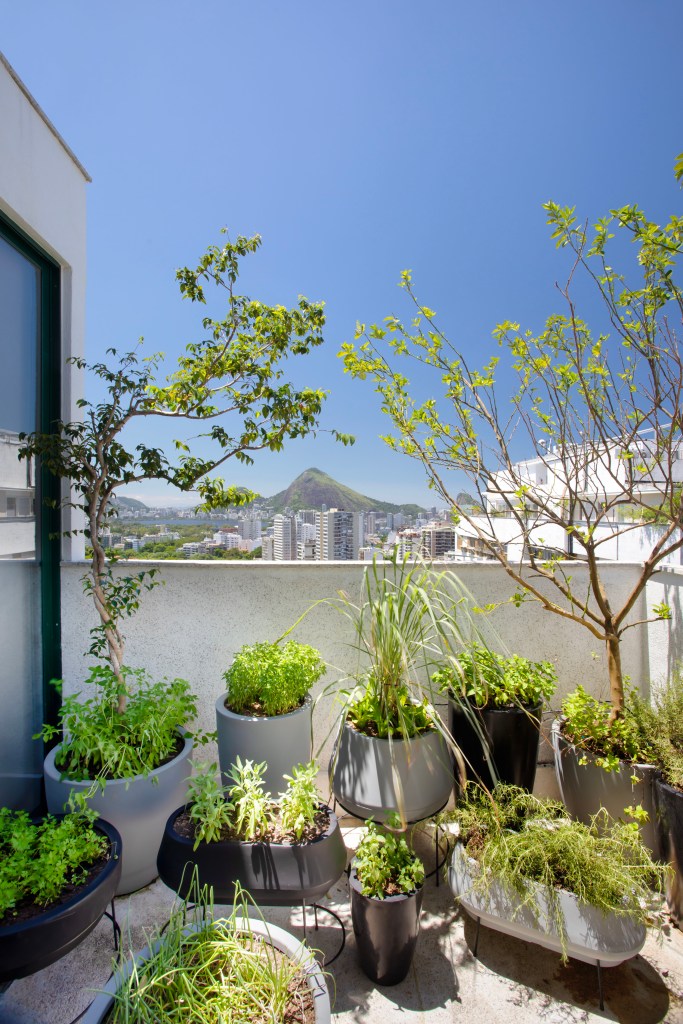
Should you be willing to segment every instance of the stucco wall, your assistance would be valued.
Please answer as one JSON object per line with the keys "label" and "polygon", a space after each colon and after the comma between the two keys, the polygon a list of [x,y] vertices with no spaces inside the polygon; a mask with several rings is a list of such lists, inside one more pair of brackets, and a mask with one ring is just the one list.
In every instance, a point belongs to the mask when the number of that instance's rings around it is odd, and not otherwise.
{"label": "stucco wall", "polygon": [[[294,638],[313,644],[336,670],[331,669],[325,681],[329,684],[342,673],[352,672],[357,662],[351,646],[353,638],[349,624],[335,609],[318,603],[344,589],[357,599],[363,574],[362,563],[300,563],[162,562],[145,564],[157,566],[165,584],[145,595],[139,612],[127,625],[127,664],[146,667],[154,676],[178,676],[188,679],[200,697],[202,727],[213,729],[213,704],[224,688],[222,676],[235,650],[245,643],[277,638],[311,606],[316,606],[294,632]],[[552,659],[557,667],[561,685],[553,705],[559,707],[561,696],[580,682],[601,696],[608,696],[604,655],[599,643],[580,627],[529,602],[518,609],[508,604],[488,615],[486,625],[493,642],[536,660]],[[80,580],[86,565],[72,564],[63,566],[63,668],[67,693],[80,688],[90,660],[82,656],[88,645],[88,630],[95,622],[91,606],[82,592]],[[623,642],[623,666],[633,680],[647,687],[649,676],[658,677],[675,657],[675,632],[670,624],[657,627],[657,643],[650,649],[647,628],[629,630]],[[507,600],[515,589],[499,566],[478,563],[458,566],[458,575],[471,592],[476,606]],[[637,567],[616,563],[604,568],[605,583],[616,604],[628,593],[636,577]],[[334,699],[329,695],[318,703],[315,721],[316,744],[323,746],[323,762],[330,754],[330,732],[334,719]],[[579,565],[571,567],[578,587],[585,570]],[[645,599],[634,610],[634,619],[644,618]]]}

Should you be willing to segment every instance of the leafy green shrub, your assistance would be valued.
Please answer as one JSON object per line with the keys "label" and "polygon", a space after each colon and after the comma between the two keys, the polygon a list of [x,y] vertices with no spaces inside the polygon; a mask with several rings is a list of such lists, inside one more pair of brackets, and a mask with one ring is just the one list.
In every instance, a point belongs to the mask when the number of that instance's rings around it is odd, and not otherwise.
{"label": "leafy green shrub", "polygon": [[673,675],[664,689],[655,696],[648,723],[650,739],[654,753],[653,760],[662,771],[665,781],[673,786],[683,790],[683,678],[680,671]]}
{"label": "leafy green shrub", "polygon": [[593,905],[605,912],[631,917],[646,923],[653,890],[661,891],[665,868],[654,861],[641,841],[637,824],[610,821],[604,810],[588,825],[569,819],[564,805],[560,802],[538,798],[518,787],[499,784],[491,796],[478,787],[468,786],[465,800],[445,816],[446,821],[457,822],[466,853],[478,864],[474,877],[475,890],[485,895],[491,884],[499,882],[514,889],[519,894],[521,906],[528,907],[538,917],[538,906],[535,890],[527,884],[532,880],[542,886],[547,897],[550,914],[564,942],[566,934],[558,896],[559,888],[574,893],[581,902]]}
{"label": "leafy green shrub", "polygon": [[327,670],[318,653],[313,647],[290,640],[284,644],[263,642],[244,646],[237,652],[231,665],[224,675],[228,690],[227,705],[234,713],[272,716],[288,713],[300,707],[311,688]]}
{"label": "leafy green shrub", "polygon": [[23,901],[33,902],[39,906],[46,906],[56,901],[68,884],[77,885],[86,880],[90,867],[106,854],[109,847],[107,838],[94,830],[93,825],[96,815],[86,810],[64,816],[60,821],[50,815],[34,824],[26,812],[1,808],[0,813],[0,919],[11,918],[11,912]]}
{"label": "leafy green shrub", "polygon": [[608,771],[618,770],[620,760],[637,763],[650,762],[656,757],[651,738],[651,728],[648,724],[649,710],[632,689],[626,691],[623,714],[611,721],[611,704],[593,697],[580,685],[563,700],[562,709],[565,720],[562,727],[563,736],[580,749],[595,755],[596,764]]}
{"label": "leafy green shrub", "polygon": [[420,859],[412,853],[403,837],[377,827],[374,822],[369,821],[363,838],[357,849],[353,863],[361,888],[361,894],[379,899],[400,893],[409,894],[420,888],[424,880],[424,867]]}
{"label": "leafy green shrub", "polygon": [[320,799],[316,784],[318,766],[314,760],[305,765],[299,764],[293,770],[293,774],[283,776],[288,784],[286,789],[280,796],[279,803],[282,827],[285,831],[293,834],[297,840],[301,839],[305,830],[313,824],[319,811]]}
{"label": "leafy green shrub", "polygon": [[[177,752],[179,744],[179,729],[194,719],[197,713],[197,697],[190,692],[189,683],[181,679],[152,682],[144,670],[122,669],[127,691],[126,707],[122,714],[118,709],[120,686],[117,677],[107,664],[93,666],[86,682],[95,686],[95,696],[81,702],[79,693],[64,698],[58,713],[59,726],[45,725],[37,736],[48,742],[63,731],[64,737],[57,767],[67,777],[75,780],[90,779],[120,779],[148,773],[162,764]],[[131,678],[135,680],[135,689],[130,686]]]}
{"label": "leafy green shrub", "polygon": [[536,705],[548,699],[554,692],[557,682],[556,670],[551,662],[533,662],[519,655],[505,656],[476,643],[471,645],[458,656],[457,662],[436,672],[432,682],[442,690],[454,696],[467,698],[480,707],[507,707],[515,705]]}

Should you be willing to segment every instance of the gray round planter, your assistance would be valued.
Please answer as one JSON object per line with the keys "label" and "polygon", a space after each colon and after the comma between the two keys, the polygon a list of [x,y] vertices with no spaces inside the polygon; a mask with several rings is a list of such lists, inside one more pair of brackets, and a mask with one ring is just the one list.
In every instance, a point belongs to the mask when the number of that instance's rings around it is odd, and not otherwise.
{"label": "gray round planter", "polygon": [[359,732],[345,719],[337,740],[330,766],[330,783],[335,797],[344,809],[359,818],[385,822],[390,814],[397,813],[407,822],[416,822],[431,816],[447,803],[453,787],[453,776],[448,748],[443,736],[435,729],[409,739],[381,739],[367,736]]}
{"label": "gray round planter", "polygon": [[88,781],[61,780],[55,761],[59,746],[50,752],[44,762],[44,774],[47,804],[51,814],[63,813],[71,792],[87,793],[89,789],[94,788],[93,796],[88,801],[101,817],[115,826],[122,838],[122,869],[117,895],[130,893],[148,884],[157,877],[157,855],[167,819],[172,811],[187,800],[187,788],[191,770],[192,739],[185,736],[183,749],[175,758],[145,776],[139,775],[129,779],[107,781],[103,790]]}
{"label": "gray round planter", "polygon": [[[557,720],[552,725],[552,739],[556,774],[562,799],[573,817],[587,824],[602,807],[614,818],[625,818],[625,807],[641,805],[649,815],[649,821],[640,826],[641,836],[645,845],[657,858],[660,854],[660,846],[657,835],[653,791],[653,786],[656,769],[652,766],[622,762],[618,771],[609,772],[595,764],[595,757],[590,753],[579,750],[561,735],[561,721]],[[578,763],[585,756],[587,764]]]}
{"label": "gray round planter", "polygon": [[307,696],[302,706],[287,714],[270,717],[241,715],[230,710],[224,705],[228,694],[223,694],[216,702],[216,714],[219,760],[224,785],[228,785],[227,773],[238,755],[242,761],[251,760],[257,763],[266,762],[265,790],[275,796],[285,789],[286,783],[282,780],[285,774],[291,775],[292,770],[297,764],[310,762],[312,755],[312,698]]}
{"label": "gray round planter", "polygon": [[[307,975],[307,982],[312,995],[315,1019],[316,1024],[330,1024],[331,1016],[329,996],[324,973],[308,948],[284,929],[257,918],[249,918],[245,930],[249,930],[252,934],[264,936],[271,945],[301,964]],[[113,975],[80,1018],[81,1024],[100,1024],[105,1020],[113,1002],[113,995],[121,984],[132,972],[135,966],[140,967],[160,947],[158,942],[151,947],[146,947],[123,967]],[[185,930],[188,934],[199,929],[200,925],[189,925]],[[243,919],[237,918],[238,929]]]}

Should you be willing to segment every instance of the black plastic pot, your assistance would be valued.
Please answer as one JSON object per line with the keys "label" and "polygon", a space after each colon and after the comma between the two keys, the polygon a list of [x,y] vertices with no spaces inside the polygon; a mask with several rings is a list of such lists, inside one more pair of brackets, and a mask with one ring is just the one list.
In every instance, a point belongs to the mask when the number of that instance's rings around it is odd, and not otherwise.
{"label": "black plastic pot", "polygon": [[661,777],[656,777],[654,785],[656,817],[662,854],[663,858],[669,862],[673,870],[667,881],[666,896],[672,916],[679,925],[683,924],[683,792],[667,784]]}
{"label": "black plastic pot", "polygon": [[115,894],[121,873],[121,841],[118,831],[109,823],[101,819],[95,823],[96,830],[105,835],[110,842],[110,857],[103,869],[91,882],[66,902],[29,920],[0,926],[0,983],[6,983],[28,976],[52,964],[78,945],[96,926]]}
{"label": "black plastic pot", "polygon": [[352,920],[359,963],[365,974],[376,984],[389,986],[400,983],[407,975],[412,962],[418,937],[423,891],[421,886],[416,892],[406,895],[402,894],[380,899],[363,895],[353,866],[349,877],[350,887]]}
{"label": "black plastic pot", "polygon": [[287,905],[303,901],[312,902],[324,895],[341,876],[346,866],[346,852],[337,817],[330,810],[328,830],[312,841],[289,844],[231,841],[203,842],[193,851],[193,840],[178,834],[174,829],[175,820],[186,808],[179,808],[168,818],[157,860],[158,871],[163,882],[185,899],[190,892],[193,865],[197,867],[199,884],[213,886],[215,902],[233,902],[236,881],[248,890],[256,902],[265,905]]}
{"label": "black plastic pot", "polygon": [[[467,780],[479,781],[490,790],[497,781],[516,785],[531,791],[534,785],[540,738],[540,723],[541,703],[520,707],[492,708],[478,708],[471,703],[466,709],[449,700],[449,729],[464,757]],[[493,779],[487,759],[487,752],[495,766],[497,780]],[[456,761],[455,766],[456,787],[460,779]]]}

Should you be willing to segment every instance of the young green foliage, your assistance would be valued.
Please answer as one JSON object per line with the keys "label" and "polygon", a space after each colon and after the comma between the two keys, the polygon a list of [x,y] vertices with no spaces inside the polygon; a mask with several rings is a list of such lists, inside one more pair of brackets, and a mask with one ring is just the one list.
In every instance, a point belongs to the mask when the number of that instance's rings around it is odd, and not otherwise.
{"label": "young green foliage", "polygon": [[590,696],[580,684],[574,691],[566,696],[562,703],[562,712],[564,716],[563,731],[565,738],[582,750],[595,755],[595,763],[607,771],[618,771],[621,761],[636,763],[651,763],[655,755],[651,732],[648,726],[651,712],[633,689],[626,689],[623,713],[618,719],[612,721],[610,704]]}
{"label": "young green foliage", "polygon": [[556,671],[551,662],[532,662],[519,655],[504,656],[480,644],[474,643],[459,655],[456,662],[434,674],[432,681],[445,692],[471,700],[479,707],[535,706],[549,699],[554,692],[557,681]]}
{"label": "young green foliage", "polygon": [[320,797],[316,784],[318,768],[316,761],[312,761],[307,764],[299,764],[293,770],[293,774],[283,776],[287,783],[286,789],[280,796],[279,803],[282,827],[285,831],[293,834],[297,840],[301,839],[306,829],[314,824],[320,805]]}
{"label": "young green foliage", "polygon": [[424,867],[419,857],[412,853],[404,837],[377,827],[374,822],[369,821],[364,835],[354,857],[353,866],[361,886],[361,894],[379,899],[400,893],[411,894],[421,887],[424,881]]}
{"label": "young green foliage", "polygon": [[288,713],[300,707],[312,687],[325,673],[326,668],[315,648],[290,640],[283,644],[263,642],[244,646],[237,652],[230,667],[224,674],[228,690],[228,707],[236,713],[253,714],[271,716]]}
{"label": "young green foliage", "polygon": [[195,839],[193,850],[197,849],[201,842],[211,843],[219,840],[224,830],[233,826],[234,806],[226,797],[223,789],[218,780],[217,765],[214,763],[197,770],[190,780],[188,790],[189,814],[195,829]]}
{"label": "young green foliage", "polygon": [[272,802],[269,793],[264,792],[263,776],[266,768],[266,762],[256,764],[249,759],[243,763],[239,755],[227,774],[230,781],[229,790],[229,797],[234,809],[234,827],[244,841],[252,841],[260,839],[267,833],[271,820],[270,806]]}

